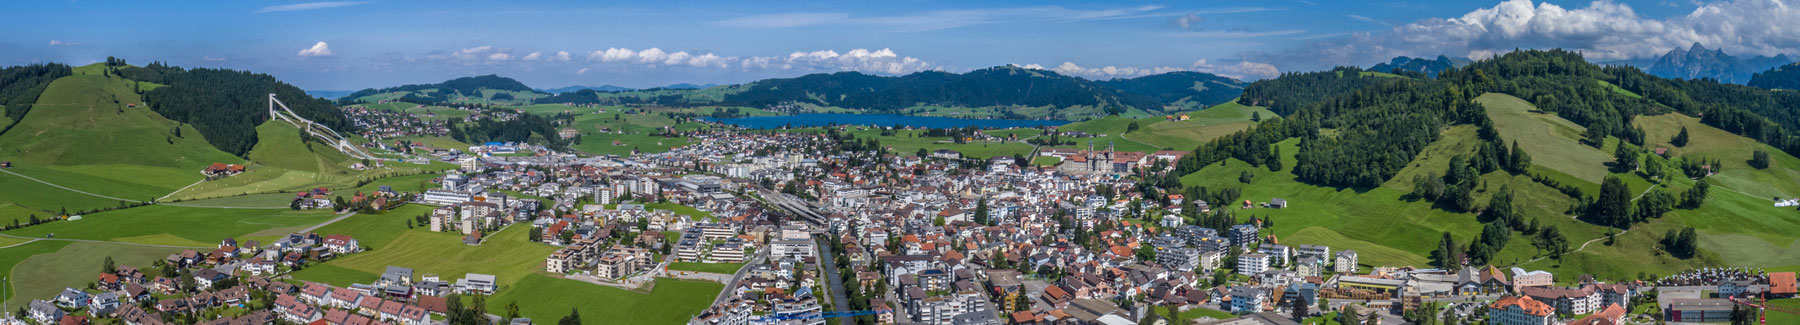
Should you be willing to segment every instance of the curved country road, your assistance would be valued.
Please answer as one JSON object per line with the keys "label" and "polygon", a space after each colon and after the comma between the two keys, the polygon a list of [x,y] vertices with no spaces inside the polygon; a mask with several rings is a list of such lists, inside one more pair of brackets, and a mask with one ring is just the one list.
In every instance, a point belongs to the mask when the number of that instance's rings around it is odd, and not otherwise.
{"label": "curved country road", "polygon": [[42,240],[47,241],[61,241],[84,242],[127,245],[147,247],[170,248],[203,249],[216,248],[208,246],[193,246],[165,245],[147,244],[101,240],[75,239],[53,238],[39,238],[19,236],[7,234],[0,234],[0,237],[7,237],[25,239],[29,239],[28,243]]}
{"label": "curved country road", "polygon": [[54,187],[57,188],[74,192],[91,196],[115,200],[131,202],[143,202],[143,201],[106,196],[74,189],[55,184],[28,176],[7,170],[0,169],[0,171],[9,174]]}

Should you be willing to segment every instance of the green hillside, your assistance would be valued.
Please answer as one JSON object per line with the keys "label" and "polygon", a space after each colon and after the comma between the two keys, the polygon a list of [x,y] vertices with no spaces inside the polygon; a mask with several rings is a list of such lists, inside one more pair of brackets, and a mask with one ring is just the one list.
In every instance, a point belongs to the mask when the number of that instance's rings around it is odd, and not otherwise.
{"label": "green hillside", "polygon": [[[1718,173],[1707,178],[1714,185],[1727,187],[1756,197],[1769,198],[1777,197],[1792,198],[1800,195],[1800,169],[1800,160],[1771,146],[1700,123],[1699,118],[1678,114],[1655,115],[1636,118],[1633,123],[1646,131],[1646,147],[1669,148],[1670,155],[1718,159],[1722,165]],[[1767,169],[1756,169],[1746,163],[1757,149],[1769,153],[1772,162]],[[1685,126],[1690,134],[1688,144],[1679,148],[1668,143]]]}
{"label": "green hillside", "polygon": [[1152,146],[1177,150],[1191,150],[1205,142],[1246,129],[1255,124],[1254,118],[1273,118],[1277,115],[1263,107],[1241,105],[1235,100],[1197,111],[1182,113],[1176,113],[1172,115],[1188,115],[1189,119],[1185,121],[1165,121],[1160,115],[1138,120],[1141,126],[1139,130],[1127,132],[1123,136],[1128,139]]}
{"label": "green hillside", "polygon": [[1610,151],[1604,151],[1579,143],[1585,128],[1555,115],[1533,112],[1534,108],[1530,103],[1513,96],[1496,93],[1486,93],[1475,99],[1486,107],[1488,116],[1494,121],[1495,128],[1505,140],[1518,142],[1523,149],[1532,154],[1534,164],[1567,174],[1591,183],[1599,183],[1608,172],[1604,163],[1613,160]]}
{"label": "green hillside", "polygon": [[192,127],[171,121],[140,105],[142,99],[132,91],[131,81],[92,75],[77,75],[59,79],[52,83],[29,113],[11,130],[0,137],[0,156],[18,163],[38,165],[71,165],[116,164],[153,166],[197,171],[214,162],[240,163],[244,160],[213,148]]}
{"label": "green hillside", "polygon": [[345,170],[357,161],[317,139],[303,140],[300,129],[284,122],[276,121],[266,121],[257,127],[258,143],[249,153],[248,158],[257,165],[317,173],[330,173]]}

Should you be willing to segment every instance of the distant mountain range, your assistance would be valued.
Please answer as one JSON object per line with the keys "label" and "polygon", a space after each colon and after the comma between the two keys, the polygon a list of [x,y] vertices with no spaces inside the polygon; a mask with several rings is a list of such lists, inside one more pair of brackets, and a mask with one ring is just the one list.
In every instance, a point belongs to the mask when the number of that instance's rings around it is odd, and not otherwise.
{"label": "distant mountain range", "polygon": [[349,95],[355,92],[354,90],[306,90],[305,93],[312,96],[326,99],[335,100]]}
{"label": "distant mountain range", "polygon": [[606,92],[611,92],[630,91],[635,89],[611,85],[589,86],[583,86],[577,85],[557,88],[541,89],[535,89],[538,91],[553,94],[559,94],[573,92],[583,90],[592,90]]}
{"label": "distant mountain range", "polygon": [[[432,84],[414,84],[378,89],[372,88],[360,90],[338,99],[345,102],[368,101],[370,96],[392,94],[392,99],[417,103],[438,102],[450,102],[454,100],[471,98],[484,100],[507,101],[519,100],[518,96],[540,97],[547,94],[531,88],[514,79],[489,74],[481,76],[463,77]],[[482,90],[496,90],[491,94],[482,93]]]}
{"label": "distant mountain range", "polygon": [[1773,57],[1761,56],[1741,58],[1727,54],[1717,49],[1708,49],[1695,42],[1689,49],[1674,49],[1649,63],[1646,72],[1659,77],[1689,79],[1710,78],[1725,83],[1744,84],[1750,81],[1755,73],[1794,62],[1784,54]]}
{"label": "distant mountain range", "polygon": [[679,90],[702,89],[714,87],[719,85],[710,83],[705,84],[678,83],[666,86],[650,88],[633,88],[611,85],[589,86],[572,86],[556,88],[542,89],[536,89],[537,91],[552,94],[561,94],[574,92],[582,90],[591,90],[603,92],[621,92],[639,90],[656,89]]}
{"label": "distant mountain range", "polygon": [[[1091,113],[1118,112],[1135,109],[1151,112],[1164,112],[1166,106],[1186,101],[1206,106],[1227,102],[1242,93],[1244,82],[1211,74],[1195,72],[1177,72],[1127,79],[1096,81],[1059,74],[1055,72],[1008,65],[975,70],[961,74],[939,71],[925,71],[894,77],[876,76],[853,72],[808,75],[794,78],[768,79],[749,84],[746,90],[725,96],[722,104],[758,107],[770,107],[794,103],[800,103],[883,112],[894,112],[918,106],[978,107],[1049,107],[1056,108],[1087,107]],[[1066,113],[1054,111],[1036,117],[1071,117]]]}
{"label": "distant mountain range", "polygon": [[[1040,70],[1008,65],[976,70],[961,74],[939,71],[925,71],[899,76],[878,76],[856,72],[820,73],[791,78],[767,79],[729,87],[719,91],[696,92],[719,85],[676,84],[658,88],[634,89],[610,85],[533,89],[513,79],[492,75],[460,78],[436,84],[420,84],[358,91],[341,97],[343,103],[392,100],[415,102],[458,102],[476,100],[516,102],[597,104],[608,105],[645,104],[672,106],[696,106],[711,105],[771,108],[802,104],[896,114],[927,113],[911,109],[927,107],[1000,108],[996,116],[1014,118],[1073,117],[1135,110],[1148,113],[1162,113],[1194,109],[1225,103],[1241,95],[1247,82],[1202,72],[1179,72],[1097,81]],[[483,99],[481,90],[502,90],[488,96]]]}
{"label": "distant mountain range", "polygon": [[1382,63],[1372,66],[1367,70],[1378,72],[1392,72],[1397,69],[1399,70],[1419,72],[1431,77],[1435,78],[1438,73],[1455,67],[1460,67],[1469,64],[1472,60],[1465,58],[1450,58],[1440,54],[1436,59],[1432,60],[1421,58],[1414,58],[1403,56],[1397,57],[1386,63]]}

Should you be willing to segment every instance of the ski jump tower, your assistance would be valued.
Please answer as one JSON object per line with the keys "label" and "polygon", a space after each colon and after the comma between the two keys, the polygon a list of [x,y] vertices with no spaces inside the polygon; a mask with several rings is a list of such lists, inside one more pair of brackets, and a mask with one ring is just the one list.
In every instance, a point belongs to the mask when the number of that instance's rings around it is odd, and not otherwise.
{"label": "ski jump tower", "polygon": [[304,132],[316,138],[321,139],[328,143],[335,149],[354,158],[374,160],[387,160],[369,154],[353,144],[346,138],[328,127],[304,118],[296,114],[277,98],[276,94],[269,93],[269,114],[271,119],[286,122],[300,129]]}

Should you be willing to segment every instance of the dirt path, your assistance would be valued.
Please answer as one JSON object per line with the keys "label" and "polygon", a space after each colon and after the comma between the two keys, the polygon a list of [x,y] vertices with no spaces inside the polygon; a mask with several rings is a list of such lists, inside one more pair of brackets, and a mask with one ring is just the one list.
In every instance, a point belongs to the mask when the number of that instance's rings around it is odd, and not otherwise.
{"label": "dirt path", "polygon": [[127,199],[108,196],[87,192],[66,187],[52,183],[14,172],[8,170],[0,169],[0,171],[9,174],[54,187],[65,190],[91,196],[115,200],[131,202],[142,202],[137,200]]}

